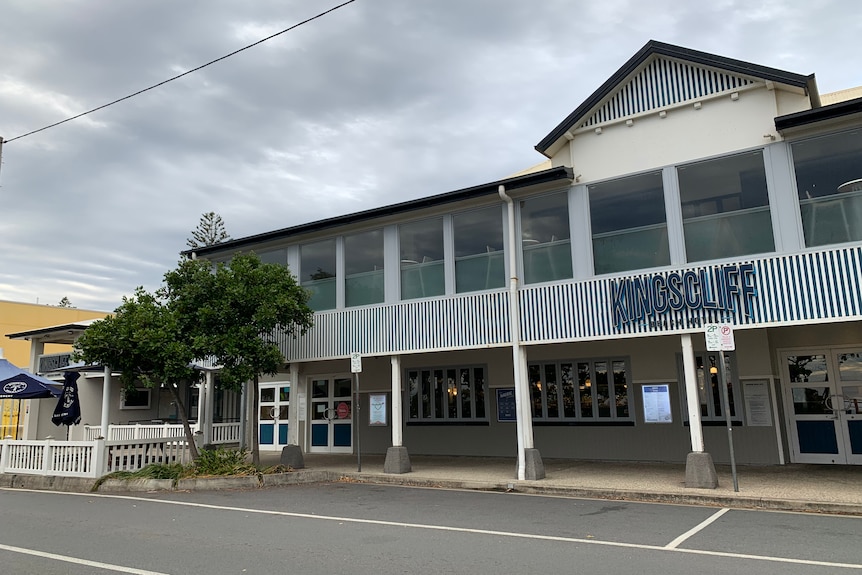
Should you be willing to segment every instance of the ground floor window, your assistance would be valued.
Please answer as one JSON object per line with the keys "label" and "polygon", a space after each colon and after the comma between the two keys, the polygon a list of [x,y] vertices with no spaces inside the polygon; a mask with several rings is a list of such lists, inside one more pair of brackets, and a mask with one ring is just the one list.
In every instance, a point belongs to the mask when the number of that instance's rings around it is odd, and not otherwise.
{"label": "ground floor window", "polygon": [[486,369],[482,366],[458,366],[446,367],[410,369],[406,370],[407,387],[408,423],[429,422],[456,422],[487,421]]}
{"label": "ground floor window", "polygon": [[[698,397],[702,422],[726,422],[719,376],[720,353],[713,353],[696,353],[695,358]],[[729,410],[732,419],[741,422],[741,416],[737,409],[739,385],[736,374],[734,353],[725,353],[725,379],[727,386]],[[688,415],[686,389],[681,355],[679,369],[681,385],[683,420],[688,421]]]}
{"label": "ground floor window", "polygon": [[531,407],[534,421],[602,423],[607,422],[634,422],[630,408],[630,394],[628,360],[621,358],[602,358],[596,359],[533,363],[528,366]]}

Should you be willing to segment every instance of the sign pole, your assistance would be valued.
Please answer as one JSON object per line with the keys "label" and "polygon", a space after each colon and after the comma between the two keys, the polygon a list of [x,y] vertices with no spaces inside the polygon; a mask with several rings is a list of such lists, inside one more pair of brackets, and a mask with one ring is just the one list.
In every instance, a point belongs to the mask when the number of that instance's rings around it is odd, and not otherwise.
{"label": "sign pole", "polygon": [[359,415],[360,409],[359,402],[360,404],[360,397],[359,392],[360,382],[359,373],[355,373],[356,385],[355,387],[356,391],[355,402],[354,419],[356,427],[356,440],[357,462],[357,472],[362,472],[361,458],[360,437],[360,419]]}
{"label": "sign pole", "polygon": [[726,421],[728,430],[728,435],[729,451],[731,466],[734,492],[739,492],[734,449],[734,445],[732,433],[732,424],[727,387],[724,350],[719,351],[720,362],[719,371],[719,383],[721,387]]}
{"label": "sign pole", "polygon": [[355,387],[354,402],[353,419],[355,430],[357,462],[357,471],[362,472],[361,459],[360,436],[360,396],[359,392],[360,388],[360,383],[359,374],[362,370],[361,354],[357,353],[351,353],[351,371],[355,376]]}
{"label": "sign pole", "polygon": [[728,432],[729,454],[730,458],[733,482],[735,492],[739,492],[732,431],[732,423],[727,386],[726,369],[724,351],[735,351],[735,344],[732,325],[728,324],[707,324],[705,328],[705,336],[707,351],[719,351],[719,357],[720,365],[718,366],[719,384],[721,388],[723,406]]}

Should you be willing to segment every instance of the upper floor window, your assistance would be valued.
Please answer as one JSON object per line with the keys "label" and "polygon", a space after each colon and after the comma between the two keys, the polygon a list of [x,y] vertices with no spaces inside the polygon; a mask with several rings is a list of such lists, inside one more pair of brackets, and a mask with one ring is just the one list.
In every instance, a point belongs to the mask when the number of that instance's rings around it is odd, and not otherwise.
{"label": "upper floor window", "polygon": [[365,232],[344,236],[345,284],[345,303],[347,307],[380,303],[384,301],[384,255],[383,230],[372,230]]}
{"label": "upper floor window", "polygon": [[445,293],[443,233],[443,218],[434,218],[399,225],[401,299],[409,299],[442,295]]}
{"label": "upper floor window", "polygon": [[505,287],[505,264],[503,242],[503,229],[502,210],[498,205],[490,208],[455,214],[453,220],[455,263],[455,283],[457,292],[466,292]]}
{"label": "upper floor window", "polygon": [[589,195],[594,267],[596,274],[608,273],[669,265],[670,259],[662,176],[661,172],[655,172],[588,186]]}
{"label": "upper floor window", "polygon": [[525,284],[573,278],[568,202],[568,195],[564,192],[520,201],[520,214],[524,275]]}
{"label": "upper floor window", "polygon": [[791,144],[805,243],[808,247],[862,240],[862,129],[804,140]]}
{"label": "upper floor window", "polygon": [[336,308],[336,243],[334,238],[307,244],[300,246],[300,284],[311,291],[311,295],[308,306],[316,311]]}
{"label": "upper floor window", "polygon": [[677,168],[682,209],[687,261],[692,262],[774,251],[774,241],[769,206],[767,185],[762,151],[758,151],[709,160]]}
{"label": "upper floor window", "polygon": [[259,257],[262,263],[274,263],[287,267],[287,250],[284,248],[273,250],[259,252]]}

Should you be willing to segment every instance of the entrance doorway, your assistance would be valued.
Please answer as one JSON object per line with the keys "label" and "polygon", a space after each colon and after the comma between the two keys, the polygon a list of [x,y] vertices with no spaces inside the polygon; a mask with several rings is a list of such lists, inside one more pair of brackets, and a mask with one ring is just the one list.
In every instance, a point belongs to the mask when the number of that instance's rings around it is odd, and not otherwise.
{"label": "entrance doorway", "polygon": [[783,381],[788,381],[784,393],[785,407],[788,418],[788,431],[791,447],[791,461],[801,463],[862,464],[862,347],[792,351],[785,351],[780,354]]}
{"label": "entrance doorway", "polygon": [[259,407],[258,414],[259,436],[259,449],[267,451],[280,451],[288,442],[288,410],[290,399],[290,382],[277,382],[273,383],[259,383]]}
{"label": "entrance doorway", "polygon": [[337,376],[313,378],[310,383],[311,397],[310,440],[309,453],[352,453],[353,420],[352,381],[350,377]]}

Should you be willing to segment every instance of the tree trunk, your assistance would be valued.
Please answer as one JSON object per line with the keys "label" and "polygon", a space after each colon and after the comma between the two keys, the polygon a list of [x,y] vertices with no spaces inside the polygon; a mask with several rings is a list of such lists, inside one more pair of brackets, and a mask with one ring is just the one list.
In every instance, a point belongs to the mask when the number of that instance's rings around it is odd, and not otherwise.
{"label": "tree trunk", "polygon": [[188,419],[187,413],[184,405],[179,396],[176,384],[172,382],[167,384],[173,398],[177,407],[178,413],[182,423],[187,443],[189,447],[190,455],[193,461],[198,460],[199,454],[194,439]]}
{"label": "tree trunk", "polygon": [[255,467],[260,467],[259,438],[259,427],[257,420],[259,409],[258,403],[259,395],[259,379],[256,373],[252,382],[251,396],[249,399],[253,408],[253,414],[250,420],[251,427],[250,440],[250,447],[252,454],[252,462]]}

